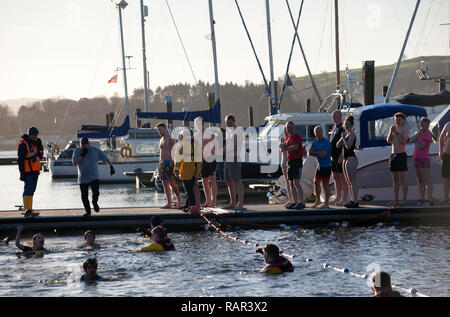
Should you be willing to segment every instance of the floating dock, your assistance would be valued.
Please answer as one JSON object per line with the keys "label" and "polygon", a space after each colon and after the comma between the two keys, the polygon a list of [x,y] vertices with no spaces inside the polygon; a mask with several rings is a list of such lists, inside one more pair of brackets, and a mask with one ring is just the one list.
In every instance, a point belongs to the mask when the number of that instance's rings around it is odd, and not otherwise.
{"label": "floating dock", "polygon": [[[335,207],[327,209],[315,209],[308,207],[302,210],[289,210],[280,205],[266,205],[248,205],[246,211],[237,211],[218,208],[205,208],[201,213],[211,221],[226,229],[242,228],[243,229],[280,228],[282,224],[295,227],[336,226],[340,224],[347,226],[368,226],[381,223],[388,224],[413,225],[450,225],[450,206],[404,206],[392,209],[387,206],[370,204],[361,205],[361,208],[350,209],[343,207]],[[24,218],[23,211],[11,210],[0,211],[0,232],[4,233],[16,231],[17,226],[23,225],[26,230],[38,231],[77,232],[91,229],[101,232],[138,232],[149,227],[151,216],[159,215],[168,231],[196,231],[205,230],[206,220],[199,214],[188,214],[176,209],[162,209],[158,207],[132,207],[128,208],[102,208],[99,213],[92,212],[91,216],[83,217],[84,209],[56,209],[36,210],[41,215],[33,218]]]}

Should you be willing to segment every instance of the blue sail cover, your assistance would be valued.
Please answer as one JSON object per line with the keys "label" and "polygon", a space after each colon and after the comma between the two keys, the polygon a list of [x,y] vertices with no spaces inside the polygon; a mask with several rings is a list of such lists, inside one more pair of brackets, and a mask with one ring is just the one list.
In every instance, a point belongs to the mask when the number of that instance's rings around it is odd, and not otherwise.
{"label": "blue sail cover", "polygon": [[359,119],[360,123],[360,144],[361,148],[370,147],[390,146],[385,139],[387,137],[378,138],[370,137],[376,134],[372,131],[374,128],[374,122],[377,120],[393,117],[394,113],[400,112],[404,113],[406,117],[412,116],[421,117],[427,117],[427,113],[425,109],[419,106],[409,105],[387,104],[378,104],[374,105],[361,107],[362,111]]}
{"label": "blue sail cover", "polygon": [[208,110],[198,111],[176,112],[136,112],[138,118],[157,119],[171,120],[190,121],[194,121],[194,119],[198,117],[202,117],[204,122],[217,123],[221,124],[221,119],[220,102],[221,101],[217,100],[213,107]]}
{"label": "blue sail cover", "polygon": [[129,116],[126,116],[124,122],[121,126],[114,128],[109,127],[105,126],[94,126],[99,130],[103,130],[101,131],[89,131],[81,130],[77,132],[77,137],[80,138],[84,137],[97,139],[110,138],[119,137],[127,135],[130,128],[130,125]]}

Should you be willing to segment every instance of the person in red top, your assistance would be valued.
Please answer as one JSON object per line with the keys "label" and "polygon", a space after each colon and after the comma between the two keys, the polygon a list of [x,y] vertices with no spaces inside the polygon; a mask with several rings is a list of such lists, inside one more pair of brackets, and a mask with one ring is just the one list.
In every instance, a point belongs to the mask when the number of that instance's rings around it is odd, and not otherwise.
{"label": "person in red top", "polygon": [[292,121],[286,122],[286,128],[288,135],[284,142],[280,144],[280,148],[287,152],[288,170],[288,181],[287,185],[291,191],[293,197],[294,203],[285,207],[288,209],[302,209],[306,206],[303,202],[303,193],[302,188],[300,184],[301,172],[303,163],[302,158],[304,157],[304,153],[302,143],[302,137],[298,134],[295,131],[294,125]]}

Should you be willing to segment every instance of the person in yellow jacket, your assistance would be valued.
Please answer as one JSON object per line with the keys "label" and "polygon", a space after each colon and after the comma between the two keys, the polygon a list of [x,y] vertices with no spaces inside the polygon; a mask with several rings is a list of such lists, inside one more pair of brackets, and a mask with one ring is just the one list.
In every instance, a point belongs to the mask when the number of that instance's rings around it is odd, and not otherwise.
{"label": "person in yellow jacket", "polygon": [[18,161],[17,159],[20,175],[20,180],[24,182],[23,203],[24,209],[26,212],[26,216],[38,215],[33,212],[33,196],[36,189],[41,167],[40,162],[43,158],[43,147],[41,139],[38,138],[39,132],[36,127],[30,127],[27,134],[22,135],[22,139],[19,143],[18,148]]}
{"label": "person in yellow jacket", "polygon": [[181,135],[179,140],[176,145],[175,155],[174,159],[175,165],[178,169],[179,177],[183,184],[187,196],[186,207],[183,211],[186,212],[198,212],[200,208],[200,192],[198,182],[202,165],[202,144],[196,141],[189,130],[185,129]]}

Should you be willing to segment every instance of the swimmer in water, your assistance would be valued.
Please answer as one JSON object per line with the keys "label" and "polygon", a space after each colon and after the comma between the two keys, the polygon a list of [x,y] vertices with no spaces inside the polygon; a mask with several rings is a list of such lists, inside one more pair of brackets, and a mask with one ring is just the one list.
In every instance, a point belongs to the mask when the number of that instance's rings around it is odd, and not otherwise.
{"label": "swimmer in water", "polygon": [[175,250],[174,246],[170,238],[168,237],[164,228],[158,226],[154,228],[153,228],[151,232],[151,239],[153,243],[156,243],[161,245],[164,249],[165,250]]}
{"label": "swimmer in water", "polygon": [[389,274],[383,271],[377,271],[372,274],[371,280],[373,284],[371,288],[374,293],[374,297],[403,297],[399,292],[395,291],[392,290],[391,282]]}
{"label": "swimmer in water", "polygon": [[89,230],[84,233],[84,236],[85,244],[81,246],[88,249],[99,249],[100,247],[100,245],[96,243],[95,242],[96,236],[93,230]]}
{"label": "swimmer in water", "polygon": [[45,239],[44,235],[40,233],[35,234],[32,239],[32,246],[26,246],[21,244],[20,242],[21,238],[21,234],[24,228],[23,226],[18,226],[17,229],[17,233],[15,243],[16,247],[20,249],[26,255],[34,255],[48,252],[49,251],[44,248]]}
{"label": "swimmer in water", "polygon": [[256,252],[263,254],[266,265],[260,272],[267,273],[274,273],[293,272],[294,268],[291,262],[282,256],[280,254],[279,248],[274,244],[269,243],[261,249],[257,249]]}
{"label": "swimmer in water", "polygon": [[164,229],[161,217],[157,215],[154,216],[153,215],[150,221],[150,227],[149,229],[145,229],[144,232],[142,232],[141,236],[146,238],[151,239],[152,231],[155,227],[160,227]]}
{"label": "swimmer in water", "polygon": [[97,260],[94,258],[89,258],[91,259],[86,259],[83,263],[83,273],[80,278],[81,283],[82,282],[87,282],[98,281],[102,280],[102,277],[97,274],[98,264]]}

